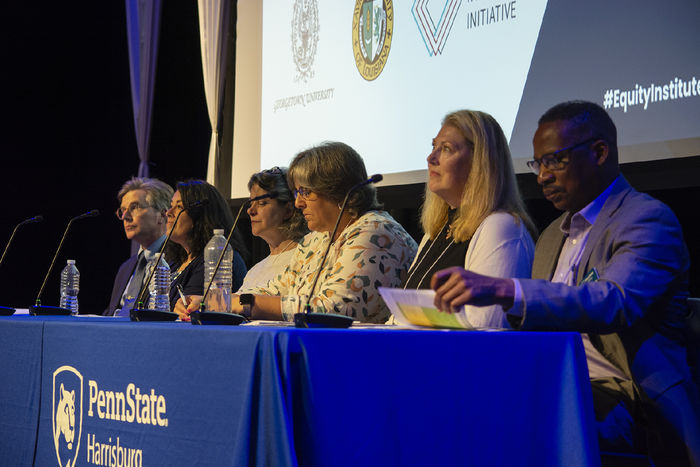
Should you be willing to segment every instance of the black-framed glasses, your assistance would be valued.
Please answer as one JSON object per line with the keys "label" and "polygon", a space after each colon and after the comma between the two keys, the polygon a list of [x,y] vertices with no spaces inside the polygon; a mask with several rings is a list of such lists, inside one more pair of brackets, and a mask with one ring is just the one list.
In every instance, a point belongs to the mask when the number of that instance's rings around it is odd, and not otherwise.
{"label": "black-framed glasses", "polygon": [[298,188],[293,190],[293,194],[295,201],[299,195],[302,199],[306,200],[313,192],[311,189],[301,186]]}
{"label": "black-framed glasses", "polygon": [[131,216],[133,216],[135,211],[146,209],[150,207],[150,205],[144,205],[140,203],[136,202],[132,202],[126,209],[119,207],[115,212],[116,217],[120,220],[123,220],[125,215],[128,213]]}
{"label": "black-framed glasses", "polygon": [[572,150],[590,143],[599,139],[598,137],[593,137],[586,140],[551,153],[544,154],[540,159],[534,159],[527,162],[527,165],[535,175],[539,175],[540,169],[542,166],[549,171],[554,171],[564,169],[569,161],[569,154]]}

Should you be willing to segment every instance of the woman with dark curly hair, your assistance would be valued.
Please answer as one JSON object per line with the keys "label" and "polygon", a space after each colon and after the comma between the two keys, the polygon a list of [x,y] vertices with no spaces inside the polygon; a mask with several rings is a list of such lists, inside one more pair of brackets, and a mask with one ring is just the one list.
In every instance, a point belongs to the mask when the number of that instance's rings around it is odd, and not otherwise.
{"label": "woman with dark curly hair", "polygon": [[[206,245],[213,235],[214,229],[222,229],[227,237],[233,224],[233,217],[230,209],[224,198],[215,187],[202,180],[190,180],[178,183],[167,214],[169,231],[171,229],[178,214],[183,211],[170,239],[181,247],[176,253],[176,266],[172,268],[170,296],[171,309],[183,317],[186,308],[179,297],[177,286],[181,286],[189,304],[200,299],[203,294],[204,285],[204,260],[203,256]],[[245,251],[239,233],[235,232],[231,242],[234,250],[232,278],[232,290],[237,290],[241,285],[247,270],[240,253]],[[198,206],[194,206],[197,201],[203,202]]]}
{"label": "woman with dark curly hair", "polygon": [[287,169],[276,167],[253,174],[248,184],[251,199],[276,192],[276,197],[272,199],[264,199],[251,202],[247,212],[250,217],[252,234],[265,240],[270,250],[270,255],[265,258],[251,268],[245,278],[241,290],[266,285],[268,281],[281,275],[291,261],[299,241],[308,233],[307,225],[301,212],[295,208],[293,195],[287,183]]}

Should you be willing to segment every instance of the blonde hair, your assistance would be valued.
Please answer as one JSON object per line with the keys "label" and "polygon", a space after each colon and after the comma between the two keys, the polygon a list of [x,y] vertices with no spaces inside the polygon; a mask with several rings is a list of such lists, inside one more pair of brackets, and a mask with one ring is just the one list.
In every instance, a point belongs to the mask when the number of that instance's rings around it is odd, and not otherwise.
{"label": "blonde hair", "polygon": [[[511,156],[507,141],[499,124],[492,116],[484,112],[468,110],[461,110],[449,114],[443,119],[442,126],[450,126],[458,130],[467,142],[471,143],[473,153],[471,167],[452,226],[452,236],[457,243],[469,240],[486,217],[496,211],[508,212],[524,223],[532,236],[536,238],[536,229],[526,210],[519,192],[512,164]],[[426,183],[425,200],[422,208],[421,219],[423,229],[430,238],[435,238],[447,221],[450,207],[446,201],[430,191]]]}

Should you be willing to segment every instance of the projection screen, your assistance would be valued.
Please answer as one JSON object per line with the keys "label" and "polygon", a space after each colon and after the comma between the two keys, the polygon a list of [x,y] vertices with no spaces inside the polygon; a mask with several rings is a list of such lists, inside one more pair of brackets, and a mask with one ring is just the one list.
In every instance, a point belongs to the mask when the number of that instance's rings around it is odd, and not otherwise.
{"label": "projection screen", "polygon": [[584,99],[604,105],[618,126],[621,163],[700,155],[700,8],[698,0],[639,1],[449,0],[238,0],[236,83],[232,189],[232,198],[247,196],[247,178],[258,169],[287,165],[296,152],[329,139],[349,143],[363,156],[369,173],[384,173],[384,185],[424,182],[426,158],[443,116],[450,111],[465,108],[487,111],[499,121],[510,143],[516,172],[527,171],[525,162],[532,157],[531,140],[539,117],[549,106],[565,100]]}

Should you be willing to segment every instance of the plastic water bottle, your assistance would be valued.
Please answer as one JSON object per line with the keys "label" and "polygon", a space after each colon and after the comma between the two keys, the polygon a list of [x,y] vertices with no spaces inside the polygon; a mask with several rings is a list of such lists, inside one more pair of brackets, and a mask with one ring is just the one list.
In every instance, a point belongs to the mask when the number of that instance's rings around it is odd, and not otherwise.
{"label": "plastic water bottle", "polygon": [[214,235],[206,246],[204,253],[205,270],[204,279],[204,293],[212,278],[214,270],[224,247],[226,247],[226,251],[223,258],[215,279],[208,293],[205,305],[207,311],[231,312],[232,262],[233,264],[233,250],[231,246],[227,244],[223,229],[214,229]]}
{"label": "plastic water bottle", "polygon": [[[170,279],[170,268],[164,256],[161,256],[160,264],[157,266],[149,285],[149,289],[150,295],[148,304],[148,308],[161,311],[170,311],[170,302],[169,295],[171,282]],[[155,263],[155,258],[149,264],[147,272],[149,275]]]}
{"label": "plastic water bottle", "polygon": [[60,295],[60,307],[71,310],[71,315],[78,315],[78,296],[79,290],[80,274],[75,264],[75,260],[68,259],[67,264],[61,272]]}

